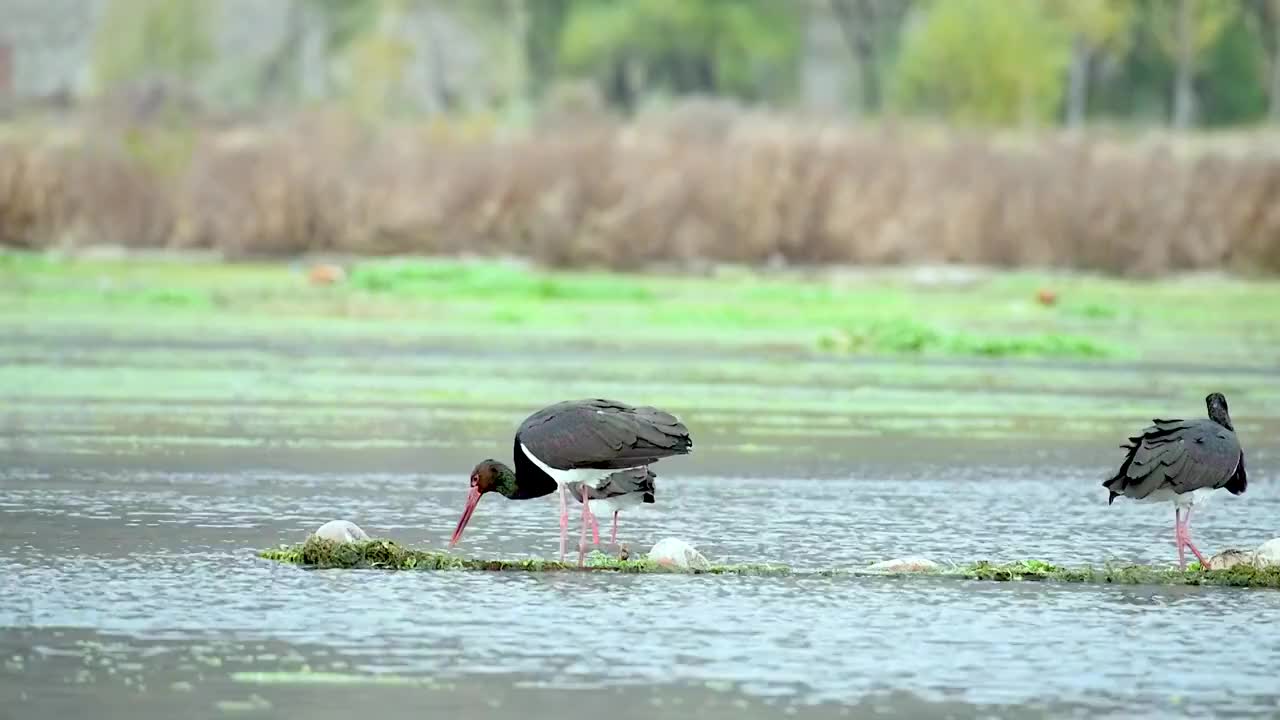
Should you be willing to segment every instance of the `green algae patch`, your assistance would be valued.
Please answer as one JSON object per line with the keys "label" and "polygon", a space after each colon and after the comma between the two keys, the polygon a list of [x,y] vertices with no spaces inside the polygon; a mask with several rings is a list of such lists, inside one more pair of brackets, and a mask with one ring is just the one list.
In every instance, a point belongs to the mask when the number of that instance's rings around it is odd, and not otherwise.
{"label": "green algae patch", "polygon": [[1229,569],[1206,570],[1193,562],[1186,571],[1163,567],[1141,566],[1065,567],[1034,559],[1001,564],[984,561],[929,570],[869,570],[865,568],[840,568],[797,570],[781,564],[714,564],[693,568],[681,568],[652,561],[645,557],[633,558],[616,557],[593,549],[580,569],[575,561],[563,562],[533,558],[519,559],[491,559],[469,558],[438,551],[410,549],[388,539],[343,543],[311,536],[303,543],[259,551],[260,558],[312,569],[449,570],[503,572],[561,572],[594,571],[639,574],[706,574],[710,575],[850,577],[863,576],[920,576],[982,581],[1009,582],[1033,581],[1090,584],[1280,588],[1280,567],[1259,568],[1251,565],[1238,565]]}
{"label": "green algae patch", "polygon": [[1280,588],[1280,567],[1261,568],[1249,565],[1238,565],[1228,569],[1206,570],[1194,563],[1184,572],[1176,569],[1145,566],[1063,567],[1037,560],[1027,560],[1012,563],[996,564],[983,561],[941,573],[975,580],[998,581],[1051,581],[1073,583],[1140,585],[1172,585]]}
{"label": "green algae patch", "polygon": [[822,334],[818,340],[819,348],[828,352],[883,354],[927,354],[962,357],[1014,358],[1093,359],[1109,358],[1121,354],[1118,349],[1092,338],[1056,333],[1044,333],[1021,335],[994,335],[969,332],[948,332],[914,320],[898,319],[894,320],[875,320],[849,326]]}
{"label": "green algae patch", "polygon": [[644,558],[625,559],[594,551],[586,557],[584,567],[579,568],[576,563],[532,558],[515,560],[467,558],[443,552],[409,549],[391,540],[377,539],[361,542],[341,543],[311,536],[304,543],[264,550],[258,553],[261,558],[315,569],[447,570],[542,572],[579,571],[608,571],[624,573],[673,573],[727,575],[786,575],[792,572],[788,566],[762,564],[714,565],[698,568],[680,568],[662,564]]}

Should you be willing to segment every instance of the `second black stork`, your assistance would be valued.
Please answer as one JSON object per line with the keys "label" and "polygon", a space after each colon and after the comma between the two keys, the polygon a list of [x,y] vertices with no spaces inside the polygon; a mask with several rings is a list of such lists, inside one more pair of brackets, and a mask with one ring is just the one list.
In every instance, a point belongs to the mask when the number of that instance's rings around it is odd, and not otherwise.
{"label": "second black stork", "polygon": [[1109,490],[1108,505],[1119,496],[1147,502],[1172,502],[1175,508],[1175,537],[1180,571],[1186,568],[1184,548],[1190,549],[1204,568],[1209,564],[1190,538],[1190,517],[1192,509],[1206,502],[1212,493],[1224,489],[1232,495],[1242,495],[1247,489],[1247,476],[1243,451],[1230,417],[1226,398],[1220,393],[1214,392],[1205,397],[1208,419],[1153,419],[1152,425],[1120,447],[1128,450],[1125,459],[1113,476],[1102,483]]}
{"label": "second black stork", "polygon": [[483,460],[473,468],[465,507],[449,544],[456,545],[481,498],[492,491],[512,500],[539,498],[560,490],[561,562],[565,555],[568,523],[567,492],[572,489],[582,504],[582,529],[579,545],[579,566],[585,559],[587,524],[595,525],[591,504],[607,504],[614,512],[616,538],[616,510],[635,500],[653,502],[653,473],[647,468],[662,458],[690,453],[693,445],[688,430],[674,415],[650,406],[634,406],[617,401],[597,398],[556,403],[531,414],[518,428],[513,445],[514,469],[494,459]]}

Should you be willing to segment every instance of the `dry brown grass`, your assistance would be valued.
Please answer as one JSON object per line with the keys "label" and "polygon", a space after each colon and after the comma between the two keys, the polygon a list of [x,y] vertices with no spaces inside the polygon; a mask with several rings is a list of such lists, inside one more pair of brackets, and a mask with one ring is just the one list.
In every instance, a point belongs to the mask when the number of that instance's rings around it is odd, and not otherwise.
{"label": "dry brown grass", "polygon": [[1160,136],[1137,143],[1105,135],[1008,137],[904,127],[858,128],[692,106],[683,111],[623,124],[602,117],[558,121],[529,136],[505,137],[439,123],[367,133],[327,116],[254,127],[200,130],[179,164],[140,151],[137,128],[125,143],[98,136],[81,148],[50,150],[38,142],[0,142],[0,243],[31,247],[66,241],[220,249],[231,256],[332,251],[359,253],[496,253],[529,255],[551,265],[635,268],[651,263],[739,262],[854,263],[964,262],[1004,266],[1076,267],[1139,275],[1204,267],[1280,271],[1280,156],[1270,135],[1246,136],[1233,146]]}
{"label": "dry brown grass", "polygon": [[53,151],[10,144],[0,144],[0,245],[21,248],[34,248],[44,246],[56,241],[64,225],[72,216],[66,169],[62,162],[61,154]]}

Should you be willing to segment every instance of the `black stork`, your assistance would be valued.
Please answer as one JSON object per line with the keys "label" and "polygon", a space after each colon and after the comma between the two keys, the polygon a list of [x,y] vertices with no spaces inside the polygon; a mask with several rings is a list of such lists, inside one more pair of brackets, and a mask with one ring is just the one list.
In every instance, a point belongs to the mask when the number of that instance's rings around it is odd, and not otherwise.
{"label": "black stork", "polygon": [[1102,483],[1109,490],[1108,505],[1121,496],[1140,501],[1157,502],[1171,501],[1175,508],[1175,533],[1180,571],[1185,569],[1185,548],[1189,548],[1204,568],[1209,563],[1191,541],[1189,525],[1191,512],[1196,505],[1206,502],[1212,493],[1224,488],[1233,495],[1242,495],[1248,487],[1244,456],[1229,415],[1227,401],[1221,393],[1214,392],[1205,397],[1208,420],[1153,419],[1153,424],[1121,446],[1129,451],[1115,475]]}
{"label": "black stork", "polygon": [[511,500],[533,499],[560,490],[561,528],[560,559],[564,560],[567,538],[568,515],[566,493],[572,488],[583,506],[582,531],[579,546],[579,566],[585,558],[587,524],[595,525],[591,507],[592,501],[615,511],[636,499],[652,502],[653,473],[647,468],[663,458],[691,453],[692,443],[688,430],[674,415],[650,406],[634,406],[616,401],[597,398],[556,403],[531,414],[518,428],[513,444],[514,469],[494,459],[483,460],[473,468],[465,507],[449,544],[456,545],[482,496],[493,491]]}

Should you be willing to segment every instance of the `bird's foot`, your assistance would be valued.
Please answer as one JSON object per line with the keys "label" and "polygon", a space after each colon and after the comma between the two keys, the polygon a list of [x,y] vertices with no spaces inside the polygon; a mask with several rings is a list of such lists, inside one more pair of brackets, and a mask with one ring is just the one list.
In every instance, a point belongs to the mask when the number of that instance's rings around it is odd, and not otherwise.
{"label": "bird's foot", "polygon": [[1193,553],[1199,562],[1202,569],[1209,570],[1209,564],[1201,552],[1193,545],[1187,536],[1185,543],[1186,547]]}
{"label": "bird's foot", "polygon": [[1184,510],[1175,508],[1175,538],[1179,559],[1179,571],[1186,571],[1185,554],[1185,549],[1189,549],[1199,562],[1202,569],[1208,569],[1208,562],[1191,540],[1189,525],[1191,509],[1190,506]]}

